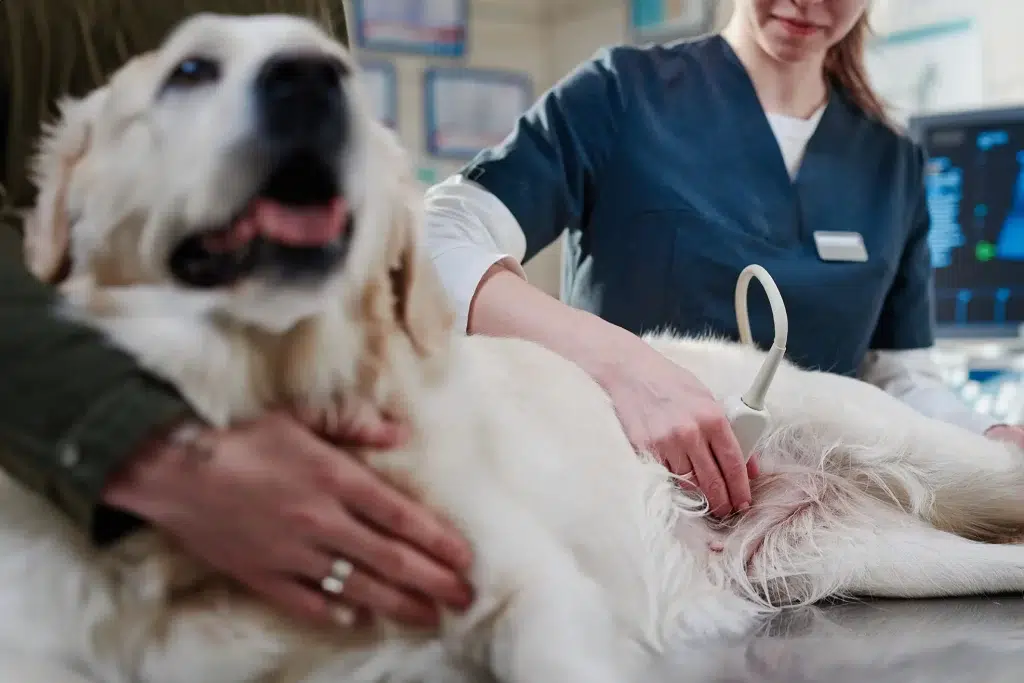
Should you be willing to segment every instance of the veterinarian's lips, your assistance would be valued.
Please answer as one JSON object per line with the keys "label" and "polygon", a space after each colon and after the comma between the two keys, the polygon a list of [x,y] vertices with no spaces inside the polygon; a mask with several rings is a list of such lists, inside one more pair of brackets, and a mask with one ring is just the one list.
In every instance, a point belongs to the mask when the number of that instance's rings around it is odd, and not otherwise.
{"label": "veterinarian's lips", "polygon": [[343,198],[337,197],[324,204],[313,206],[288,206],[270,199],[258,198],[250,206],[233,224],[228,230],[209,234],[203,239],[203,246],[211,251],[218,252],[230,251],[244,246],[259,235],[278,244],[295,247],[314,247],[326,245],[339,239],[346,229],[347,204]]}
{"label": "veterinarian's lips", "polygon": [[792,35],[799,37],[805,37],[813,34],[823,28],[815,24],[799,19],[794,19],[778,16],[772,17],[781,24],[786,31]]}

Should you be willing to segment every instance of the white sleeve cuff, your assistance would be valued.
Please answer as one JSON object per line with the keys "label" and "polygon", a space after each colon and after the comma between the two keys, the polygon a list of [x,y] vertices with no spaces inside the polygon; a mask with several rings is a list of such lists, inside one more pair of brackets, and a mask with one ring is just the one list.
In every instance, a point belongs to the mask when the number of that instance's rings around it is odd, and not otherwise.
{"label": "white sleeve cuff", "polygon": [[898,398],[922,414],[953,424],[977,433],[983,433],[1000,421],[976,411],[959,397],[943,380],[940,367],[932,355],[933,349],[896,350],[870,350],[861,368],[861,378]]}
{"label": "white sleeve cuff", "polygon": [[456,175],[430,188],[425,196],[426,245],[429,255],[454,308],[459,329],[466,331],[471,303],[484,275],[495,263],[502,262],[504,266],[524,279],[526,275],[521,266],[526,248],[526,236],[511,211],[495,196],[481,187]]}
{"label": "white sleeve cuff", "polygon": [[525,279],[525,275],[518,263],[504,254],[497,254],[472,244],[458,244],[433,257],[433,263],[448,294],[456,315],[456,327],[463,332],[468,331],[468,320],[471,304],[481,281],[486,272],[496,263],[501,262],[510,270],[518,274]]}

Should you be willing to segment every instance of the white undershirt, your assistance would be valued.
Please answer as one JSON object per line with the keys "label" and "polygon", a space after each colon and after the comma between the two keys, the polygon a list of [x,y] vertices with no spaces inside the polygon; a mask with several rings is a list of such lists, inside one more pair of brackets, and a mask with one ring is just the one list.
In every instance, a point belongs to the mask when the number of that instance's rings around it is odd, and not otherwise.
{"label": "white undershirt", "polygon": [[791,178],[795,178],[801,164],[807,144],[817,127],[825,109],[824,105],[806,119],[802,119],[778,114],[768,113],[767,118],[783,156],[787,170]]}
{"label": "white undershirt", "polygon": [[[491,266],[500,261],[512,271],[526,279],[521,263],[526,249],[525,234],[510,211],[496,196],[456,174],[429,189],[426,196],[427,250],[455,307],[459,328],[466,329],[470,304],[482,277]],[[874,350],[869,352],[860,369],[860,378],[879,387],[922,413],[980,433],[998,422],[971,409],[944,383],[932,349],[899,350]],[[767,117],[791,178],[796,178],[806,147],[824,112],[824,106],[807,119],[768,113]]]}

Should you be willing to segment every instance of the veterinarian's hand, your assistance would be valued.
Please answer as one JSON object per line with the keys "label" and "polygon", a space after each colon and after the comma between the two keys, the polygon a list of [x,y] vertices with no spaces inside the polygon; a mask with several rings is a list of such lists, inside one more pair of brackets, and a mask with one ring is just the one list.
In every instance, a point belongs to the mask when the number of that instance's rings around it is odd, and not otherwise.
{"label": "veterinarian's hand", "polygon": [[996,425],[985,431],[985,436],[996,440],[1005,441],[1013,444],[1024,450],[1024,427],[1012,425]]}
{"label": "veterinarian's hand", "polygon": [[749,507],[751,501],[750,478],[757,476],[757,467],[753,458],[745,465],[738,443],[721,405],[710,392],[693,374],[669,360],[638,339],[637,344],[597,377],[611,398],[628,437],[638,450],[647,450],[657,455],[673,473],[680,475],[693,473],[696,484],[707,498],[713,514],[720,516]]}
{"label": "veterinarian's hand", "polygon": [[[472,596],[460,577],[470,563],[470,550],[446,523],[378,478],[368,467],[320,438],[292,416],[271,413],[264,418],[221,432],[208,431],[179,444],[160,443],[140,454],[109,483],[103,499],[110,505],[135,513],[176,538],[188,552],[233,577],[291,615],[320,622],[351,622],[356,614],[369,611],[414,625],[428,626],[437,622],[434,600],[458,609],[467,607]],[[339,558],[355,565],[338,597],[331,596],[319,587]],[[367,439],[385,442],[398,434],[385,428]]]}

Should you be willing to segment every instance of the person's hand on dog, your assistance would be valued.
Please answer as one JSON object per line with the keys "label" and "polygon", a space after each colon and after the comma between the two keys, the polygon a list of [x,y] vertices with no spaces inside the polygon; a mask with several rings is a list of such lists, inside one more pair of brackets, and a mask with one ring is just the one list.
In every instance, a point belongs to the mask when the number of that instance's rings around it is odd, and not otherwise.
{"label": "person's hand on dog", "polygon": [[984,434],[989,438],[1010,443],[1024,450],[1024,427],[1013,425],[1005,425],[1001,424],[990,427]]}
{"label": "person's hand on dog", "polygon": [[693,374],[671,361],[644,342],[637,340],[636,344],[596,377],[610,397],[625,431],[635,448],[652,452],[676,475],[694,474],[695,484],[706,495],[711,513],[720,516],[746,509],[751,503],[750,479],[759,475],[754,458],[745,464],[740,447],[722,406],[711,393]]}
{"label": "person's hand on dog", "polygon": [[[224,431],[203,430],[189,438],[169,439],[147,448],[111,479],[104,492],[104,503],[137,515],[175,538],[186,551],[235,579],[292,616],[321,623],[348,622],[370,611],[415,626],[432,626],[438,618],[436,602],[463,610],[471,602],[471,591],[462,578],[471,563],[470,548],[446,522],[381,479],[364,464],[320,437],[298,419],[283,413],[271,413],[260,419]],[[357,424],[312,425],[331,429],[330,440],[363,447],[386,448],[400,445],[402,430],[389,422],[363,420]],[[337,597],[320,588],[338,559],[353,568]]]}

